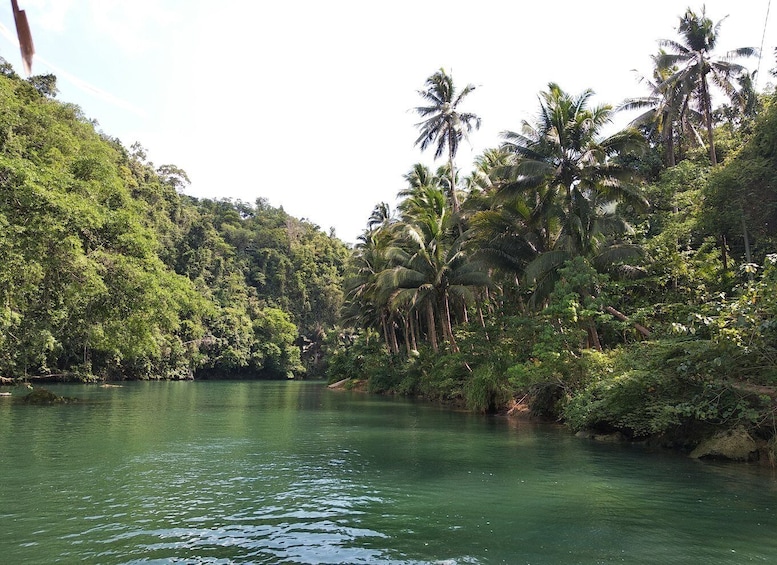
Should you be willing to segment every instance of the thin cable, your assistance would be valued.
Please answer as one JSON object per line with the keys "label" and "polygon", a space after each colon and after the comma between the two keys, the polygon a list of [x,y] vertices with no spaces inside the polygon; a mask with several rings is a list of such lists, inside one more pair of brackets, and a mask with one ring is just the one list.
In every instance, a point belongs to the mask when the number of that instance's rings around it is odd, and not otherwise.
{"label": "thin cable", "polygon": [[757,90],[757,86],[760,73],[761,60],[762,58],[766,32],[769,15],[770,12],[771,0],[768,0],[763,32],[759,52],[758,66],[755,75],[754,90]]}

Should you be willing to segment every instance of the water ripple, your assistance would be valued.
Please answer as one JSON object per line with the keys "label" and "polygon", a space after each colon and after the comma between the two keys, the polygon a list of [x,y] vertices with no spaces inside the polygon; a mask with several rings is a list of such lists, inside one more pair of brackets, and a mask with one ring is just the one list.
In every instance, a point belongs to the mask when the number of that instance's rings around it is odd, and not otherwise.
{"label": "water ripple", "polygon": [[[390,557],[383,548],[390,535],[360,523],[363,516],[384,513],[393,503],[384,495],[361,485],[349,461],[359,456],[351,450],[327,458],[311,460],[276,453],[246,456],[241,460],[232,460],[228,468],[209,472],[204,469],[207,460],[198,461],[197,452],[166,453],[157,458],[147,454],[130,462],[129,467],[153,467],[157,471],[135,472],[133,485],[121,487],[121,512],[131,512],[132,523],[111,521],[81,532],[84,537],[100,538],[100,544],[109,549],[85,557],[111,561],[124,556],[122,563],[355,563],[411,563]],[[162,461],[172,469],[179,469],[185,460],[187,469],[167,476],[158,469]],[[109,518],[104,515],[94,515],[89,518]],[[341,472],[345,467],[352,472]]]}
{"label": "water ripple", "polygon": [[777,520],[777,483],[771,477],[747,476],[746,472],[643,453],[630,447],[586,443],[554,430],[511,428],[494,420],[448,413],[402,402],[347,395],[327,395],[321,386],[292,383],[181,383],[152,385],[136,384],[111,393],[111,402],[37,410],[0,411],[0,416],[24,433],[0,436],[0,527],[0,561],[5,563],[196,564],[312,564],[453,565],[488,563],[535,563],[716,565],[775,561],[777,540],[772,534]]}

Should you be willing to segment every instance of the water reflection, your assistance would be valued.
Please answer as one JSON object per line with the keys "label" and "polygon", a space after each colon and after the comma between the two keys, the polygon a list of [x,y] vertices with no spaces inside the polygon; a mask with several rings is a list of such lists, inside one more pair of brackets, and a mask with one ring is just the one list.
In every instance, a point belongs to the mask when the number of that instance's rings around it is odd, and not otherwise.
{"label": "water reflection", "polygon": [[558,429],[449,412],[418,403],[329,392],[319,384],[222,382],[218,383],[132,383],[121,389],[73,388],[62,392],[85,399],[80,405],[55,407],[0,407],[0,461],[0,555],[9,563],[69,562],[130,563],[386,563],[390,564],[473,563],[734,563],[777,560],[777,546],[772,535],[777,522],[777,492],[770,476],[748,467],[707,465],[630,446],[603,445],[579,440]]}

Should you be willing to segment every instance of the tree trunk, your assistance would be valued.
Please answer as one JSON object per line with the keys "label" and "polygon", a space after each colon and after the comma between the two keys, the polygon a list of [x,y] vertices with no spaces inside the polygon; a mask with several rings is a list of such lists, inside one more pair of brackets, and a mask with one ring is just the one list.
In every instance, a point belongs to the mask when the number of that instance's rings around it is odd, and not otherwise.
{"label": "tree trunk", "polygon": [[459,349],[452,331],[452,326],[449,301],[447,293],[444,293],[442,299],[442,305],[441,316],[444,318],[440,321],[443,327],[443,332],[451,346],[451,350],[455,353],[459,353]]}
{"label": "tree trunk", "polygon": [[720,241],[721,239],[721,257],[723,265],[723,270],[728,271],[727,243],[726,234],[721,234]]}
{"label": "tree trunk", "polygon": [[676,164],[673,129],[671,123],[668,128],[668,133],[665,137],[666,151],[666,162],[668,167],[674,167]]}
{"label": "tree trunk", "polygon": [[595,349],[600,352],[602,349],[595,323],[593,320],[589,320],[586,328],[588,336],[588,344],[589,348]]}
{"label": "tree trunk", "polygon": [[381,315],[381,326],[383,331],[383,335],[385,344],[388,351],[391,352],[391,345],[388,333],[388,329],[387,324],[386,317],[385,313]]}
{"label": "tree trunk", "polygon": [[[456,177],[454,165],[454,158],[453,147],[450,142],[448,143],[449,155],[450,181],[450,189],[452,205],[452,210],[458,221],[458,218],[460,210],[460,206],[456,192],[456,186],[455,177]],[[461,233],[461,227],[459,222],[459,229]]]}
{"label": "tree trunk", "polygon": [[460,205],[456,191],[456,175],[454,165],[454,156],[452,147],[449,141],[448,145],[449,149],[450,186],[450,191],[453,215],[455,219],[459,237],[463,236],[463,228],[460,215]]}
{"label": "tree trunk", "polygon": [[393,316],[389,318],[388,322],[391,338],[392,352],[395,356],[399,354],[399,346],[396,334],[395,325],[393,320]]}
{"label": "tree trunk", "polygon": [[410,337],[410,327],[411,321],[410,317],[404,317],[403,315],[404,326],[403,330],[405,346],[406,346],[407,355],[410,356],[412,352],[411,342]]}
{"label": "tree trunk", "polygon": [[435,320],[434,319],[434,310],[430,301],[427,305],[427,336],[434,352],[438,352],[439,349],[437,340]]}
{"label": "tree trunk", "polygon": [[712,112],[710,96],[705,73],[702,77],[701,85],[702,95],[702,99],[704,107],[704,111],[706,127],[708,133],[709,151],[711,163],[713,167],[717,165],[716,152],[713,137]]}
{"label": "tree trunk", "polygon": [[410,319],[410,335],[412,348],[415,352],[418,349],[417,344],[417,338],[416,334],[419,323],[417,317],[418,313],[414,310]]}
{"label": "tree trunk", "polygon": [[485,323],[483,311],[482,306],[480,302],[478,302],[477,307],[478,316],[480,323],[481,327],[485,329],[486,325]]}
{"label": "tree trunk", "polygon": [[[381,318],[384,335],[384,339],[388,350],[395,356],[398,352],[398,346],[395,333],[393,329],[393,324],[389,324],[389,321],[384,313]],[[391,328],[388,327],[391,325]]]}
{"label": "tree trunk", "polygon": [[642,335],[646,338],[650,337],[651,333],[649,330],[640,324],[635,322],[630,322],[629,318],[624,314],[620,312],[614,308],[610,306],[606,306],[604,310],[622,321],[628,322],[632,323],[635,329]]}

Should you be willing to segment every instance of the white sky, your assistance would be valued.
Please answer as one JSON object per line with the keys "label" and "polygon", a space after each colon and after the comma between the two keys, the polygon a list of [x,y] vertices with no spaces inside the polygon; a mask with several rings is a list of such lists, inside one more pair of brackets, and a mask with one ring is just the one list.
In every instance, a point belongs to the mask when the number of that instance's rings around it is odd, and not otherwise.
{"label": "white sky", "polygon": [[[253,203],[259,197],[335,232],[346,241],[355,242],[375,204],[385,201],[393,205],[405,173],[417,162],[438,165],[414,146],[417,116],[412,113],[425,79],[442,66],[452,74],[456,85],[477,84],[464,109],[482,116],[483,126],[459,152],[456,164],[467,173],[472,159],[486,148],[498,145],[501,130],[519,130],[522,119],[532,119],[538,107],[537,94],[552,81],[574,95],[589,87],[598,94],[594,102],[615,104],[646,93],[636,80],[637,72],[650,75],[650,55],[658,51],[657,39],[675,39],[679,17],[689,5],[698,12],[702,5],[672,0],[633,1],[609,0],[530,2],[515,0],[396,0],[380,3],[368,0],[18,0],[29,19],[36,48],[33,74],[55,73],[59,76],[60,100],[76,103],[109,135],[120,138],[126,147],[139,140],[156,165],[173,163],[187,171],[193,183],[185,193],[210,198],[230,197]],[[729,15],[722,24],[717,52],[761,44],[769,0],[706,0],[706,14],[716,22]],[[9,2],[0,2],[0,22],[9,33],[0,33],[0,54],[22,72]],[[758,87],[769,83],[777,37],[777,3],[767,22]],[[754,70],[758,60],[741,61]]]}

